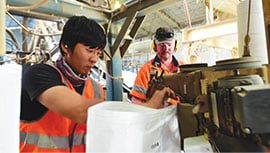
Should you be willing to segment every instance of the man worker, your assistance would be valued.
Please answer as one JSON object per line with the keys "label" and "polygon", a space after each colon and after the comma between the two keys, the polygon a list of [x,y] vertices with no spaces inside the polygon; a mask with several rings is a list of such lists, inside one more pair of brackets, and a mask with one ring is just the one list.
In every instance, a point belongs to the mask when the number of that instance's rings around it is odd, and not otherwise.
{"label": "man worker", "polygon": [[[103,90],[99,84],[90,78],[88,74],[97,61],[106,44],[106,36],[102,27],[94,21],[83,16],[72,16],[67,22],[64,27],[62,35],[59,44],[61,55],[55,63],[50,62],[33,65],[23,74],[22,81],[21,111],[20,118],[20,152],[85,152],[85,141],[87,114],[88,108],[104,101]],[[162,108],[164,106],[160,98],[171,97],[175,96],[174,92],[168,88],[157,91],[147,104],[142,105],[153,108]]]}
{"label": "man worker", "polygon": [[[152,59],[143,65],[140,69],[135,80],[133,88],[130,94],[132,97],[131,101],[136,104],[141,103],[147,101],[147,91],[149,87],[149,83],[151,79],[151,73],[153,73],[153,70],[158,71],[156,72],[160,75],[164,70],[164,73],[162,74],[175,73],[179,71],[179,65],[181,65],[185,63],[177,60],[173,54],[177,49],[177,40],[175,39],[175,35],[173,29],[169,27],[161,27],[156,30],[152,44],[152,49],[156,52],[156,56]],[[176,104],[179,102],[179,101],[171,99],[169,103]]]}

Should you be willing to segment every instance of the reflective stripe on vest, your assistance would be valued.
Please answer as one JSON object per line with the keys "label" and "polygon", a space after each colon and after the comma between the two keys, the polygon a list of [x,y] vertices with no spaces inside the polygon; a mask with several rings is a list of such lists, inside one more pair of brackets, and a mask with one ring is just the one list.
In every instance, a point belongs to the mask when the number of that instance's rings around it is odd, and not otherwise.
{"label": "reflective stripe on vest", "polygon": [[91,82],[94,89],[94,98],[97,99],[102,99],[102,95],[99,84],[93,79],[91,77]]}
{"label": "reflective stripe on vest", "polygon": [[[22,142],[26,145],[30,145],[28,144],[34,145],[40,148],[56,149],[60,149],[64,148],[69,149],[69,141],[70,137],[68,136],[54,136],[42,135],[35,133],[31,133],[21,132],[20,135],[20,142]],[[85,135],[83,134],[74,134],[73,143],[73,145],[84,145],[85,143]]]}
{"label": "reflective stripe on vest", "polygon": [[134,90],[143,94],[146,95],[147,91],[147,89],[143,87],[139,86],[135,84],[133,86],[133,90]]}

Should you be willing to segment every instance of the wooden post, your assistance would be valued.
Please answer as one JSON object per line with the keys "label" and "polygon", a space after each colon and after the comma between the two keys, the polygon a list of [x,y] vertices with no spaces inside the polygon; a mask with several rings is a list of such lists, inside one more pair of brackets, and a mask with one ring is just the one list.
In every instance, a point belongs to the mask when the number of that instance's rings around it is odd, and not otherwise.
{"label": "wooden post", "polygon": [[1,17],[0,24],[0,56],[4,55],[6,51],[6,43],[5,28],[5,15],[6,7],[5,9],[6,5],[5,6],[6,2],[5,0],[0,0],[0,19]]}

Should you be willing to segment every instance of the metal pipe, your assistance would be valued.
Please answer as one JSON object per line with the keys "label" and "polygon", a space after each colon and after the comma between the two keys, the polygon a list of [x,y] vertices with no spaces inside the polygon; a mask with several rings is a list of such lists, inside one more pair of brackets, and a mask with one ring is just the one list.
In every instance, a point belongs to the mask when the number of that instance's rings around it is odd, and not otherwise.
{"label": "metal pipe", "polygon": [[45,36],[43,37],[48,36],[56,36],[61,35],[61,33],[51,34],[41,34],[33,32],[28,29],[28,27],[26,27],[19,22],[16,18],[7,11],[6,14],[18,24],[22,29],[28,33],[32,34],[36,36]]}
{"label": "metal pipe", "polygon": [[6,51],[6,42],[5,31],[6,33],[5,26],[5,17],[6,5],[6,1],[4,0],[0,0],[0,19],[1,17],[0,24],[0,56],[4,55]]}
{"label": "metal pipe", "polygon": [[[91,9],[91,7],[85,4],[76,1],[66,0],[57,1],[57,2],[53,0],[50,0],[45,3],[31,11],[32,12],[38,13],[51,15],[68,18],[69,17],[75,15],[84,15],[101,23],[106,22],[107,22],[108,18],[107,15],[109,14],[93,9]],[[27,6],[31,5],[36,6],[37,2],[36,0],[23,0],[25,1],[19,0],[6,0],[6,4],[11,6],[11,8],[17,6]],[[24,11],[22,10],[16,10],[16,9],[13,11]]]}
{"label": "metal pipe", "polygon": [[49,0],[42,0],[42,1],[38,3],[31,6],[18,7],[14,6],[11,6],[7,9],[10,10],[8,9],[13,10],[29,10],[37,8],[47,2]]}
{"label": "metal pipe", "polygon": [[184,4],[186,9],[187,19],[188,17],[189,28],[192,28],[191,18],[190,15],[188,5],[186,0],[184,0]]}

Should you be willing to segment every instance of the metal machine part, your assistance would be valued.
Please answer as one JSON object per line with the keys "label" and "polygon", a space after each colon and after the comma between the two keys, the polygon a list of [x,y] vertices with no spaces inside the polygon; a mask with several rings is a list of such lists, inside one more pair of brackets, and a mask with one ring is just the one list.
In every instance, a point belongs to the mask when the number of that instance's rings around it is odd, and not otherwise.
{"label": "metal machine part", "polygon": [[[245,57],[237,59],[223,61],[212,67],[205,67],[202,65],[194,65],[182,66],[181,72],[174,74],[167,74],[159,78],[159,80],[154,82],[170,87],[172,89],[183,98],[182,103],[178,105],[180,114],[178,114],[179,118],[180,132],[187,132],[181,135],[182,139],[192,136],[197,136],[206,133],[209,137],[209,141],[214,149],[218,152],[264,152],[265,150],[270,148],[270,124],[267,120],[270,116],[269,106],[268,102],[270,99],[266,94],[270,92],[269,85],[265,85],[264,80],[256,73],[247,74],[245,75],[241,74],[239,69],[246,68],[256,68],[261,67],[259,62],[255,58],[249,57]],[[190,108],[188,113],[180,112],[182,111],[181,107],[184,103],[188,103]],[[186,113],[193,117],[192,124],[188,121],[181,120],[181,118],[186,117]],[[193,126],[194,128],[186,127],[189,126]],[[229,71],[233,70],[234,74]],[[216,74],[221,72],[219,76]],[[261,86],[261,88],[257,88],[257,86]],[[155,86],[150,85],[150,88]],[[220,72],[223,70],[227,71]]]}
{"label": "metal machine part", "polygon": [[229,76],[221,78],[218,79],[215,83],[216,86],[218,87],[222,87],[231,88],[235,86],[248,85],[255,85],[255,84],[257,85],[262,84],[260,85],[264,84],[264,82],[262,78],[258,75],[241,75],[237,76]]}
{"label": "metal machine part", "polygon": [[[258,75],[236,75],[234,76],[229,76],[220,78],[213,82],[212,86],[208,88],[210,95],[210,108],[211,124],[209,130],[216,144],[221,151],[240,151],[244,152],[249,151],[263,151],[267,147],[269,147],[270,141],[269,137],[270,129],[270,123],[268,120],[270,112],[269,108],[270,106],[267,101],[270,100],[266,93],[270,93],[270,89],[269,85],[265,85],[263,79]],[[238,144],[238,147],[233,147],[233,144]],[[245,144],[249,144],[249,147],[245,147],[244,148]],[[233,148],[228,149],[226,145]],[[228,141],[232,142],[234,143],[229,143]]]}
{"label": "metal machine part", "polygon": [[217,61],[215,66],[213,66],[213,69],[217,71],[222,70],[230,70],[246,68],[256,68],[261,67],[261,62],[255,58],[250,56],[246,57],[237,58],[228,60]]}
{"label": "metal machine part", "polygon": [[220,87],[216,89],[211,92],[211,123],[208,128],[210,134],[215,144],[221,152],[265,152],[265,149],[270,147],[270,123],[269,119],[270,111],[269,109],[270,105],[270,99],[268,95],[270,92],[270,85],[266,85],[262,84],[256,85],[251,85],[235,86],[231,88],[226,88]]}
{"label": "metal machine part", "polygon": [[180,65],[179,67],[181,72],[189,72],[193,71],[207,69],[211,69],[209,68],[207,63],[200,63],[198,64],[188,64]]}
{"label": "metal machine part", "polygon": [[270,115],[270,100],[269,96],[270,92],[270,85],[251,85],[249,86],[235,86],[232,90],[232,96],[234,115],[237,122],[239,122],[243,131],[249,134],[256,133],[254,134],[270,133],[270,119],[269,121]]}
{"label": "metal machine part", "polygon": [[234,110],[232,94],[231,90],[236,86],[259,85],[263,85],[264,83],[262,78],[258,75],[241,75],[239,76],[229,76],[217,79],[217,81],[213,82],[213,86],[209,88],[210,98],[211,96],[211,102],[212,118],[214,122],[215,125],[219,128],[225,133],[229,135],[235,136],[239,136],[243,135],[239,128],[239,123],[235,121],[234,114]]}

